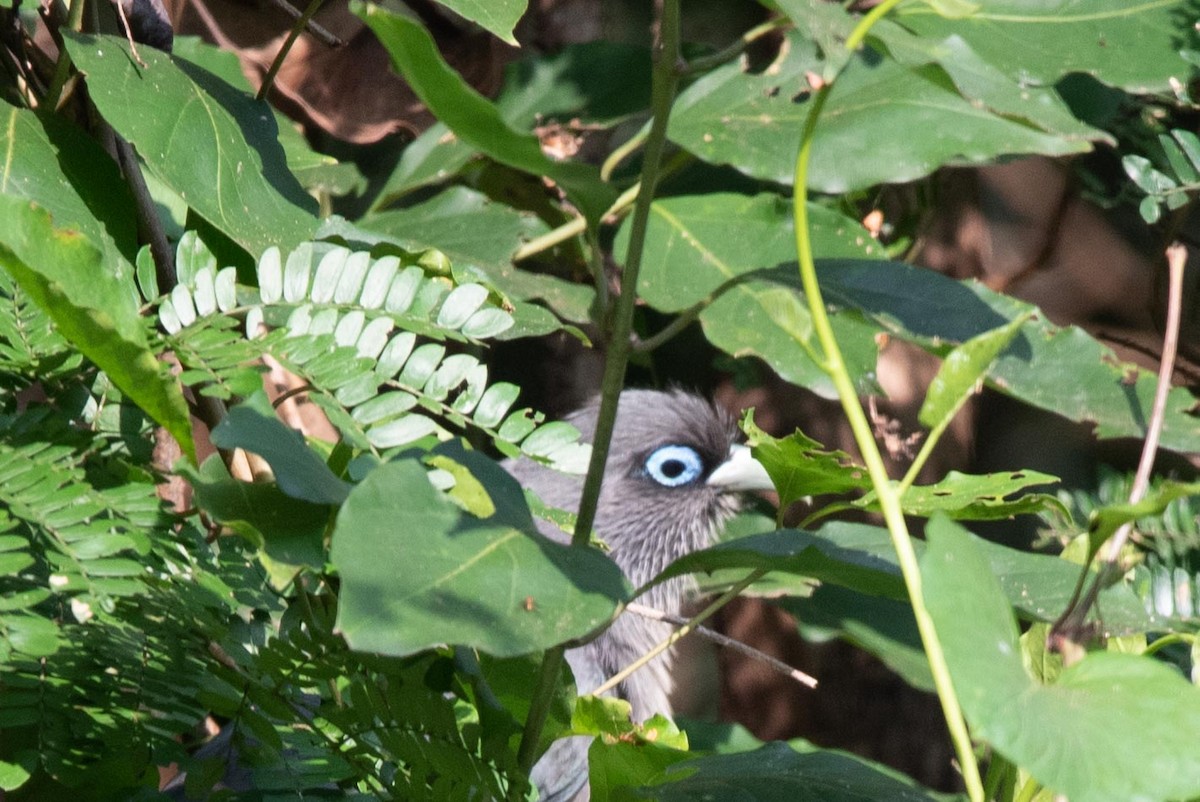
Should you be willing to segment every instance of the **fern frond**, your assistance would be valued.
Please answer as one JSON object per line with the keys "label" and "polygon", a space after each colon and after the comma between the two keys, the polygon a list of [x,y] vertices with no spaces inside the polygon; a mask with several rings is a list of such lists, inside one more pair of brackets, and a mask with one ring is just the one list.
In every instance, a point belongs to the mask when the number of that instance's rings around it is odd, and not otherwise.
{"label": "fern frond", "polygon": [[[196,240],[188,242],[190,281],[179,285],[160,305],[159,320],[168,334],[166,343],[185,367],[180,379],[204,393],[224,398],[248,394],[258,387],[255,362],[268,354],[309,385],[309,395],[351,446],[381,458],[430,437],[446,439],[452,430],[481,432],[506,456],[523,454],[576,470],[584,469],[587,453],[573,429],[562,424],[543,425],[543,417],[527,409],[513,410],[519,389],[507,383],[489,383],[488,368],[470,351],[512,326],[512,316],[493,301],[488,288],[476,283],[459,284],[391,254],[380,258],[325,243],[307,243],[284,258],[277,249],[268,250],[257,263],[258,296],[249,288],[237,291],[233,268],[219,269],[199,252]],[[234,336],[234,316],[243,318],[246,340]]]}

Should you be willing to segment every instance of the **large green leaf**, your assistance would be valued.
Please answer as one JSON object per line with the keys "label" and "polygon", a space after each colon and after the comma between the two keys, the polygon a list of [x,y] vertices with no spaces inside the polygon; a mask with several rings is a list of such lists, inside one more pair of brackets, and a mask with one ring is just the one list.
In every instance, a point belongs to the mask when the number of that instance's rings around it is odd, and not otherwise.
{"label": "large green leaf", "polygon": [[675,764],[662,773],[662,783],[638,789],[636,799],[688,802],[699,799],[734,800],[741,802],[865,802],[869,800],[888,800],[892,802],[928,802],[946,798],[921,787],[900,773],[858,757],[832,750],[818,750],[802,753],[783,743],[771,743],[751,752],[703,757]]}
{"label": "large green leaf", "polygon": [[534,216],[491,201],[482,193],[462,187],[453,187],[421,204],[401,210],[387,211],[369,216],[358,223],[365,228],[386,234],[403,247],[415,251],[436,248],[448,257],[456,273],[476,268],[484,273],[488,282],[515,300],[542,300],[561,316],[573,322],[587,322],[594,294],[590,284],[577,284],[552,275],[537,274],[517,269],[510,258],[521,243],[548,230],[547,226]]}
{"label": "large green leaf", "polygon": [[60,333],[109,376],[115,385],[176,439],[187,456],[195,455],[188,410],[178,385],[151,351],[139,315],[137,296],[131,271],[122,278],[87,239],[74,231],[56,229],[46,211],[23,199],[0,195],[0,264],[51,318]]}
{"label": "large green leaf", "polygon": [[939,517],[927,528],[928,546],[920,563],[929,608],[945,651],[956,690],[968,720],[977,735],[1054,791],[1067,795],[1072,801],[1193,798],[1200,792],[1200,692],[1171,667],[1147,657],[1103,652],[1088,654],[1081,662],[1064,670],[1054,685],[1042,686],[1027,675],[1022,664],[1017,628],[1010,608],[982,550],[965,530]]}
{"label": "large green leaf", "polygon": [[937,40],[953,34],[962,38],[986,61],[1009,72],[1014,80],[1024,83],[1050,85],[1069,72],[1084,72],[1107,84],[1133,92],[1168,91],[1173,78],[1186,85],[1190,71],[1178,52],[1185,47],[1195,47],[1195,9],[1184,0],[986,0],[965,16],[950,18],[939,15],[931,3],[902,4],[893,19],[924,37]]}
{"label": "large green leaf", "polygon": [[[985,105],[964,98],[939,67],[908,68],[871,50],[853,57],[835,83],[816,131],[809,174],[810,188],[835,194],[889,182],[912,181],[945,164],[985,163],[1003,155],[1029,153],[1063,155],[1091,149],[1087,141],[1068,139],[1035,126],[992,113]],[[791,184],[800,132],[808,114],[812,95],[805,75],[822,71],[822,63],[813,44],[797,33],[791,33],[777,61],[760,73],[748,74],[735,62],[714,70],[681,93],[671,119],[670,138],[709,162],[730,165],[749,176]],[[937,136],[906,136],[901,132],[936,132]],[[1038,108],[1031,104],[1028,115]]]}
{"label": "large green leaf", "polygon": [[315,204],[288,170],[270,108],[198,66],[149,48],[138,49],[147,66],[143,69],[133,60],[124,37],[70,35],[66,45],[75,64],[87,75],[90,97],[113,128],[133,144],[151,172],[187,202],[196,213],[255,256],[273,245],[287,252],[311,237],[316,225]]}
{"label": "large green leaf", "polygon": [[[1113,351],[1076,326],[1061,328],[1037,316],[1029,321],[987,373],[990,385],[1025,402],[1073,420],[1095,424],[1097,437],[1143,437],[1153,401],[1157,376],[1118,359]],[[828,301],[861,311],[893,333],[939,351],[948,342],[961,342],[1029,313],[1031,306],[972,282],[956,282],[938,274],[899,263],[829,261],[820,268],[820,279]],[[1185,453],[1200,451],[1200,428],[1191,412],[1197,401],[1185,388],[1174,388],[1169,395],[1162,436],[1162,446]]]}
{"label": "large green leaf", "polygon": [[[643,259],[645,263],[639,278],[639,297],[662,312],[679,312],[710,296],[725,283],[751,272],[783,264],[792,265],[797,260],[791,202],[768,192],[752,196],[729,193],[715,193],[658,199],[652,204]],[[814,203],[808,206],[813,253],[816,258],[846,258],[883,257],[882,249],[856,221]],[[621,253],[627,250],[631,223],[627,220],[622,226],[614,243],[614,252]]]}
{"label": "large green leaf", "polygon": [[77,229],[102,251],[107,268],[120,275],[132,270],[131,261],[137,249],[136,212],[132,197],[114,162],[93,139],[55,115],[40,116],[30,111],[0,105],[0,151],[6,155],[0,166],[0,194],[33,201],[50,213],[56,227]]}
{"label": "large green leaf", "polygon": [[[743,571],[758,569],[807,577],[867,594],[895,599],[907,599],[890,537],[885,528],[833,521],[816,531],[784,530],[741,537],[686,555],[668,566],[662,578],[683,574],[735,569]],[[980,540],[980,545],[1011,604],[1028,620],[1053,621],[1066,609],[1080,573],[1081,567],[1054,556],[1025,552]],[[1127,583],[1116,583],[1101,592],[1099,604],[1104,632],[1113,636],[1148,630],[1188,629],[1187,622],[1151,614]],[[919,555],[925,544],[914,540],[913,546]]]}
{"label": "large green leaf", "polygon": [[878,39],[889,54],[899,62],[913,68],[934,63],[941,68],[963,96],[982,105],[996,114],[1029,124],[1067,139],[1113,142],[1111,135],[1087,124],[1073,115],[1069,107],[1052,87],[1029,85],[1004,73],[1000,68],[986,61],[958,35],[951,35],[941,41],[912,35],[907,29],[886,19],[871,28],[871,36]]}
{"label": "large green leaf", "polygon": [[[669,312],[680,311],[709,298],[712,302],[701,312],[700,323],[712,344],[736,356],[755,355],[767,361],[782,377],[829,398],[836,394],[829,378],[799,341],[808,341],[809,312],[794,288],[799,282],[794,264],[795,246],[790,205],[773,194],[747,196],[727,193],[657,200],[652,207],[639,286],[641,297],[653,307]],[[878,245],[857,222],[815,204],[809,207],[814,250],[821,257],[864,257],[882,254]],[[872,328],[853,316],[837,316],[833,322],[849,370],[865,391],[871,391],[877,353]],[[628,245],[629,223],[623,225],[614,247],[619,252]],[[783,264],[779,270],[764,274],[761,269]]]}
{"label": "large green leaf", "polygon": [[441,56],[430,34],[415,20],[388,11],[378,6],[358,4],[357,11],[388,51],[396,67],[422,102],[460,138],[499,162],[536,175],[546,176],[558,184],[589,219],[598,220],[616,197],[617,192],[600,180],[597,168],[575,162],[558,162],[545,155],[536,136],[515,129],[506,122],[496,106],[466,84]]}
{"label": "large green leaf", "polygon": [[337,625],[354,649],[404,656],[445,642],[473,647],[497,656],[513,656],[539,650],[586,634],[610,619],[619,602],[629,597],[628,585],[616,564],[594,549],[559,545],[538,534],[519,485],[497,465],[474,453],[455,454],[486,487],[496,511],[488,518],[478,518],[466,513],[433,488],[422,465],[412,459],[378,466],[351,493],[338,516],[333,538],[332,560],[342,579]]}

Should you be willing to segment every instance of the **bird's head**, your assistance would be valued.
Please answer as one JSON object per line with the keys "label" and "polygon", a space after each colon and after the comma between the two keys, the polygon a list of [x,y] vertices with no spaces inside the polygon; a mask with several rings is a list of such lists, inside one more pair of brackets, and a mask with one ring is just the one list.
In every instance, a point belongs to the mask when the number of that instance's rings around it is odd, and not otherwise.
{"label": "bird's head", "polygon": [[[595,523],[596,534],[610,546],[612,556],[635,586],[648,581],[679,556],[710,545],[718,530],[737,509],[741,491],[772,488],[765,471],[738,442],[738,432],[730,416],[701,397],[682,391],[626,390],[621,397]],[[593,439],[599,404],[591,404],[567,418],[580,430],[585,442]]]}

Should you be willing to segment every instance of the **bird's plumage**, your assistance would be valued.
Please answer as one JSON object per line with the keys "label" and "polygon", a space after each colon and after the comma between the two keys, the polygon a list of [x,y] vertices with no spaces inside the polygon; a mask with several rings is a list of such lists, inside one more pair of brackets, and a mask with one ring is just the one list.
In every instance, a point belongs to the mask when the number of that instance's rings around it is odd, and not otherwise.
{"label": "bird's plumage", "polygon": [[[738,508],[737,490],[767,485],[760,465],[749,483],[728,477],[738,432],[730,417],[697,395],[679,391],[626,390],[621,396],[594,527],[597,536],[608,545],[610,555],[636,588],[646,583],[680,556],[710,545],[722,525]],[[670,635],[671,625],[625,613],[595,640],[566,653],[579,693],[586,694]],[[590,738],[575,738],[558,741],[536,766],[532,776],[546,800],[586,799],[586,751]],[[658,714],[671,715],[672,657],[670,650],[651,661],[618,687],[615,694],[629,701],[635,722]],[[582,477],[565,475],[527,460],[507,463],[508,470],[550,506],[576,511],[584,483]],[[694,579],[680,576],[654,586],[640,600],[645,604],[677,615],[695,589]],[[596,428],[598,405],[594,403],[567,418],[589,443]],[[564,542],[569,536],[548,523],[542,531],[553,538]]]}

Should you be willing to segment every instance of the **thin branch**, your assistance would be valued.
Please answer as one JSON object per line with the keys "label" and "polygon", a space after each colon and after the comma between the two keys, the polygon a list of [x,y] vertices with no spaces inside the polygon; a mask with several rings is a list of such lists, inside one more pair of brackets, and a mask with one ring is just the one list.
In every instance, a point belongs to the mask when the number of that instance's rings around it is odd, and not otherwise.
{"label": "thin branch", "polygon": [[609,678],[590,693],[598,696],[614,688],[638,670],[671,647],[675,643],[695,630],[702,621],[706,620],[739,595],[743,590],[766,574],[769,570],[760,568],[753,571],[732,587],[722,594],[699,613],[684,623],[682,627],[660,642],[632,663]]}
{"label": "thin branch", "polygon": [[[1146,494],[1158,448],[1177,353],[1182,307],[1184,269],[1187,261],[1186,247],[1175,242],[1166,251],[1168,266],[1168,306],[1163,348],[1154,400],[1144,443],[1134,481],[1129,494],[1129,504],[1137,504]],[[1101,591],[1119,570],[1118,565],[1120,554],[1133,529],[1133,522],[1128,522],[1120,527],[1103,547],[1102,565],[1085,593],[1079,594],[1088,571],[1085,567],[1072,599],[1047,636],[1051,648],[1061,652],[1069,659],[1081,655],[1082,651],[1078,644],[1081,634],[1086,631],[1085,622]]]}
{"label": "thin branch", "polygon": [[[942,709],[961,770],[967,793],[973,802],[984,800],[983,784],[962,709],[954,689],[945,655],[932,617],[925,603],[920,569],[899,496],[890,478],[832,328],[818,282],[810,237],[807,204],[808,171],[817,123],[836,77],[816,88],[803,129],[793,175],[793,217],[801,281],[812,319],[813,329],[825,357],[823,363],[832,380],[875,490],[894,548]],[[884,0],[862,18],[846,41],[847,49],[853,51],[863,42],[870,27],[898,4],[900,0]]]}
{"label": "thin branch", "polygon": [[[631,348],[630,339],[639,273],[651,203],[656,188],[666,142],[667,124],[679,79],[678,69],[681,37],[680,0],[662,0],[652,79],[652,122],[642,166],[641,184],[632,218],[630,240],[622,276],[621,291],[616,302],[608,339],[599,413],[593,439],[591,456],[578,511],[572,543],[576,548],[587,548],[594,521],[617,410]],[[547,649],[518,750],[518,766],[525,771],[531,769],[564,658],[565,646]]]}
{"label": "thin branch", "polygon": [[[1166,251],[1169,275],[1167,316],[1163,350],[1150,420],[1134,481],[1130,491],[1129,502],[1132,506],[1141,501],[1148,489],[1164,423],[1168,395],[1171,388],[1175,362],[1178,350],[1183,290],[1183,281],[1187,258],[1186,247],[1175,242]],[[1115,564],[1132,530],[1132,523],[1127,523],[1118,530],[1109,541],[1103,559],[1110,564]]]}
{"label": "thin branch", "polygon": [[[692,629],[693,633],[724,647],[761,662],[771,669],[792,679],[810,688],[815,688],[818,683],[817,679],[743,642],[701,625],[695,625]],[[626,611],[649,619],[666,622],[681,627],[689,624],[688,619],[637,603],[633,602],[626,605]]]}
{"label": "thin branch", "polygon": [[[306,31],[324,44],[334,48],[344,45],[343,41],[322,26],[311,19],[307,19],[303,24]],[[270,0],[270,2],[289,16],[294,20],[300,19],[304,16],[302,12],[285,0]]]}
{"label": "thin branch", "polygon": [[294,24],[271,64],[256,95],[256,99],[264,100],[269,92],[279,71],[296,40],[322,5],[325,0],[310,0],[309,4]]}
{"label": "thin branch", "polygon": [[137,215],[137,226],[143,240],[149,244],[154,263],[157,282],[160,294],[167,294],[178,284],[173,251],[170,245],[155,204],[147,186],[137,157],[131,144],[113,131],[113,141],[121,169],[134,198]]}

